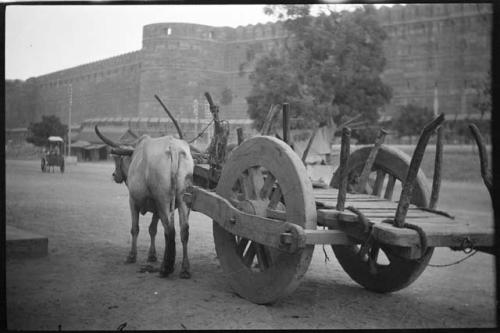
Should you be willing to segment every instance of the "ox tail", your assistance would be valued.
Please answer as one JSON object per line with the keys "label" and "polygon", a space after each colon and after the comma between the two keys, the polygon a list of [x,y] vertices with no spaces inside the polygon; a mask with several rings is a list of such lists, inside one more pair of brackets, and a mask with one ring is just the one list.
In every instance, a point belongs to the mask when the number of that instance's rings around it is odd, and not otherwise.
{"label": "ox tail", "polygon": [[[182,183],[177,185],[180,185],[183,193],[180,193],[181,198],[179,199],[182,200],[184,199],[182,197],[187,187],[193,185],[193,177],[192,173],[188,173],[185,179],[178,180],[182,182]],[[183,166],[181,161],[186,160],[188,154],[185,150],[181,150],[180,152],[179,150],[179,157],[177,170],[179,171]],[[188,205],[187,216],[188,220],[189,218],[190,212],[191,210],[190,205]]]}
{"label": "ox tail", "polygon": [[170,159],[170,178],[171,176],[170,183],[170,211],[172,214],[175,210],[175,206],[177,191],[177,184],[178,164],[179,156],[178,152],[175,148],[171,147],[170,146],[168,152],[167,150],[167,155],[169,155]]}

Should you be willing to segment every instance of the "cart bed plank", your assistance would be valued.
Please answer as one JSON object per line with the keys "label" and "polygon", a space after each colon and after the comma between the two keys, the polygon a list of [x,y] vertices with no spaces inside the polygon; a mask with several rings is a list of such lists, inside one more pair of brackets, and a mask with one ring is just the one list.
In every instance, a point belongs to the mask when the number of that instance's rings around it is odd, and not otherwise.
{"label": "cart bed plank", "polygon": [[[426,234],[429,246],[439,247],[460,246],[467,238],[476,246],[493,246],[494,236],[494,230],[492,221],[484,221],[481,225],[473,224],[462,218],[458,217],[452,219],[445,216],[423,210],[411,204],[405,222],[420,226]],[[408,228],[398,228],[382,221],[394,218],[398,203],[390,201],[368,194],[351,194],[347,193],[345,207],[352,206],[361,211],[374,225],[374,236],[381,242],[397,246],[414,247],[420,245],[420,237],[416,231]],[[318,224],[328,226],[332,228],[339,228],[339,222],[346,223],[357,223],[357,215],[347,210],[341,212],[335,211],[338,189],[314,189],[315,201],[328,209],[318,209]]]}

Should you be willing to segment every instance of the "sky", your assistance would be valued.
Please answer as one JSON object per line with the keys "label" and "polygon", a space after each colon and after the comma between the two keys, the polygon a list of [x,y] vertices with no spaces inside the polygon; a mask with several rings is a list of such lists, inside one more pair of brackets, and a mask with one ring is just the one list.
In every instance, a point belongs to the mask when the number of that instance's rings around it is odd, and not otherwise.
{"label": "sky", "polygon": [[[262,5],[108,5],[84,5],[76,6],[62,5],[48,6],[8,5],[6,9],[5,34],[5,79],[19,79],[23,80],[60,70],[138,50],[142,48],[142,29],[144,25],[163,22],[175,22],[196,23],[205,25],[234,27],[276,21],[273,17],[264,14]],[[340,9],[351,9],[353,5],[330,5]]]}

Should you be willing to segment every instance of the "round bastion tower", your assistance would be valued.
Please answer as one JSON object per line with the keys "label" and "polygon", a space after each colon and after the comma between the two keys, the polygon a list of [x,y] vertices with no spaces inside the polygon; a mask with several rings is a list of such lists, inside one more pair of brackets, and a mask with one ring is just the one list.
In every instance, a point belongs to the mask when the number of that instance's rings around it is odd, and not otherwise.
{"label": "round bastion tower", "polygon": [[139,117],[162,117],[166,114],[154,96],[156,93],[177,118],[194,118],[193,105],[195,98],[200,105],[199,117],[204,117],[202,104],[206,101],[203,95],[205,91],[209,91],[217,104],[220,97],[220,93],[225,85],[224,59],[225,55],[224,39],[229,28],[216,28],[197,24],[175,23],[160,23],[143,26],[142,67],[140,77],[139,106]]}

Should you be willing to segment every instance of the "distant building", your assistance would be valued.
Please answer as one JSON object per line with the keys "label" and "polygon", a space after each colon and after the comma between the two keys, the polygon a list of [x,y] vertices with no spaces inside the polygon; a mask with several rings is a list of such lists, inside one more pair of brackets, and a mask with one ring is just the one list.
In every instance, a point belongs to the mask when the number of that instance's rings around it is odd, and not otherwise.
{"label": "distant building", "polygon": [[[284,48],[287,33],[280,22],[233,28],[181,23],[160,23],[143,26],[143,48],[133,52],[67,69],[30,79],[23,84],[6,82],[6,128],[28,127],[30,121],[38,121],[42,115],[57,114],[65,124],[68,119],[68,110],[71,102],[72,123],[79,124],[90,118],[106,118],[110,121],[122,118],[150,118],[167,116],[153,95],[158,94],[177,118],[184,118],[189,125],[189,137],[193,137],[210,117],[203,93],[208,90],[220,106],[223,119],[249,127],[245,98],[250,90],[249,76],[259,55],[270,50]],[[401,105],[411,103],[432,108],[437,90],[440,112],[461,117],[473,112],[471,105],[475,93],[473,87],[475,81],[483,78],[490,68],[491,50],[492,8],[491,4],[418,4],[402,6],[383,7],[378,10],[380,22],[390,37],[384,46],[387,59],[383,80],[394,89],[392,102],[382,112],[387,119]]]}

